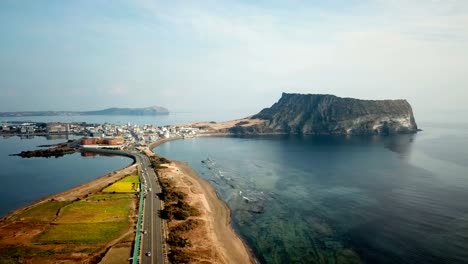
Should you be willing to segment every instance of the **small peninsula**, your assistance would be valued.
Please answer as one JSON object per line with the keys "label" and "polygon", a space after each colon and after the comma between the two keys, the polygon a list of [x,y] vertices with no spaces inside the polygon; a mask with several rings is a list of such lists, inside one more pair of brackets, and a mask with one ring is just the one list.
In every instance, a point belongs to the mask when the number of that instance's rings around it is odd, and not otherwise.
{"label": "small peninsula", "polygon": [[252,117],[268,121],[261,126],[257,128],[261,131],[270,132],[283,132],[294,134],[378,134],[382,135],[408,133],[413,133],[417,132],[417,126],[414,117],[411,105],[405,100],[364,100],[349,98],[343,98],[332,95],[310,94],[291,94],[283,93],[281,99],[271,107],[265,109]]}
{"label": "small peninsula", "polygon": [[0,117],[13,117],[36,116],[64,116],[95,115],[165,115],[170,113],[168,109],[164,107],[158,106],[150,106],[152,107],[138,108],[118,108],[116,107],[93,111],[34,111],[12,112],[0,112]]}
{"label": "small peninsula", "polygon": [[381,135],[416,133],[418,129],[411,106],[406,100],[364,100],[349,98],[343,98],[332,95],[312,94],[295,94],[283,93],[279,101],[268,108],[264,108],[258,114],[242,119],[220,123],[209,122],[187,124],[198,126],[214,133],[223,133],[243,135],[282,134],[345,135],[368,135],[372,134]]}

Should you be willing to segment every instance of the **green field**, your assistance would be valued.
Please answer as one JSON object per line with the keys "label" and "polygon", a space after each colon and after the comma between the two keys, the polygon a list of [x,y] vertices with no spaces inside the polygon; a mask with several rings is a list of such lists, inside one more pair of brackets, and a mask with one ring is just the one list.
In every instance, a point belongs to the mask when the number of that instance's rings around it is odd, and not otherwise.
{"label": "green field", "polygon": [[105,193],[103,194],[95,194],[86,198],[87,201],[103,201],[121,199],[131,199],[135,198],[135,194],[127,193],[118,193],[114,194],[110,193]]}
{"label": "green field", "polygon": [[118,181],[102,190],[104,191],[103,192],[111,193],[115,192],[116,193],[133,193],[137,191],[138,190],[140,181],[139,180],[139,176],[131,175],[133,176],[128,176],[119,181]]}
{"label": "green field", "polygon": [[[53,244],[57,243],[70,244],[89,244],[102,243],[116,238],[130,228],[130,222],[129,218],[132,208],[131,206],[134,200],[134,194],[98,194],[87,197],[86,199],[66,204],[62,204],[58,217],[47,229],[36,237],[34,241],[41,244]],[[61,207],[49,205],[43,205],[45,209]],[[47,211],[51,212],[54,210],[50,209]]]}
{"label": "green field", "polygon": [[127,198],[123,199],[110,199],[103,201],[88,201],[84,200],[76,202],[62,208],[58,220],[55,222],[61,224],[82,223],[92,223],[111,222],[126,221],[130,212],[131,198]]}
{"label": "green field", "polygon": [[52,221],[56,218],[58,210],[63,207],[71,203],[71,202],[67,201],[63,202],[55,201],[48,201],[25,211],[13,217],[12,220],[19,220],[38,223],[47,223]]}
{"label": "green field", "polygon": [[63,224],[53,225],[45,231],[40,234],[34,241],[42,244],[67,243],[88,244],[101,243],[109,241],[116,238],[130,227],[128,221],[121,221],[119,222],[87,223],[71,224]]}

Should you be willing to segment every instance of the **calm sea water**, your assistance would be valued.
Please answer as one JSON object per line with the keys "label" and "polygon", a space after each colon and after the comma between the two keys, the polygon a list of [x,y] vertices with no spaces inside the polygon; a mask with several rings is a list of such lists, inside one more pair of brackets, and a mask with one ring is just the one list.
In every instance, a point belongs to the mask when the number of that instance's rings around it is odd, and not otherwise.
{"label": "calm sea water", "polygon": [[468,126],[455,127],[451,125],[419,124],[425,131],[415,135],[404,135],[388,137],[345,137],[323,136],[237,138],[197,138],[168,142],[155,150],[158,154],[174,159],[186,161],[214,186],[220,196],[231,207],[234,227],[252,249],[260,262],[265,263],[468,263]]}
{"label": "calm sea water", "polygon": [[107,122],[108,123],[123,125],[128,123],[140,125],[148,124],[160,126],[180,124],[198,121],[213,121],[217,122],[236,119],[254,114],[249,112],[241,113],[237,112],[215,111],[211,111],[209,112],[195,112],[175,113],[171,113],[167,115],[143,116],[128,115],[124,116],[120,115],[116,116],[102,116],[98,115],[94,116],[50,116],[28,117],[0,117],[0,122],[11,121],[23,121],[46,122],[75,122],[98,123],[102,124]]}
{"label": "calm sea water", "polygon": [[107,173],[126,166],[132,162],[130,158],[97,156],[84,158],[79,153],[65,156],[60,158],[23,158],[15,156],[9,156],[9,154],[14,154],[26,150],[37,149],[37,146],[41,145],[65,142],[67,139],[56,139],[48,140],[44,137],[35,137],[31,139],[22,139],[18,137],[10,137],[8,138],[0,137],[0,189],[0,217],[19,207],[25,206],[41,198],[64,191],[80,184],[87,182]]}

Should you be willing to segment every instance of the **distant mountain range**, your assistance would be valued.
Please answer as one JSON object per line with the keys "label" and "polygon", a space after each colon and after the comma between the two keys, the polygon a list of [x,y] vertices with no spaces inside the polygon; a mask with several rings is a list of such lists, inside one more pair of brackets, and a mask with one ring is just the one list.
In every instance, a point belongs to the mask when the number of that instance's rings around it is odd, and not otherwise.
{"label": "distant mountain range", "polygon": [[89,115],[162,115],[169,114],[169,110],[166,108],[158,106],[151,106],[153,107],[139,108],[109,108],[101,110],[93,111],[35,111],[13,112],[0,112],[0,117],[11,117],[34,116],[66,116]]}

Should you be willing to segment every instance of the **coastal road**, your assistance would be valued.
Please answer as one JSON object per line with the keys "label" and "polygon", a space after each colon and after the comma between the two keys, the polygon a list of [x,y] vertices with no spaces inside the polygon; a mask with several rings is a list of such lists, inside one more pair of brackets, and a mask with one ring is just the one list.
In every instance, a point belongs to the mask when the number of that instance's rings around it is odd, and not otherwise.
{"label": "coastal road", "polygon": [[135,151],[130,152],[136,157],[136,161],[141,167],[141,171],[147,190],[146,197],[144,200],[144,207],[142,235],[141,255],[141,263],[150,264],[156,263],[157,264],[164,264],[165,258],[163,248],[163,237],[162,232],[163,228],[161,219],[159,216],[159,211],[161,209],[161,202],[157,194],[161,192],[161,189],[155,173],[147,156]]}
{"label": "coastal road", "polygon": [[165,264],[165,256],[163,246],[163,227],[161,218],[159,216],[159,210],[161,210],[161,202],[157,194],[161,192],[161,188],[159,182],[149,159],[146,155],[136,151],[111,150],[103,149],[89,149],[88,152],[93,152],[114,155],[126,156],[134,158],[136,163],[140,166],[142,177],[147,190],[144,202],[143,222],[140,253],[141,261],[140,263],[149,264]]}

